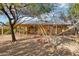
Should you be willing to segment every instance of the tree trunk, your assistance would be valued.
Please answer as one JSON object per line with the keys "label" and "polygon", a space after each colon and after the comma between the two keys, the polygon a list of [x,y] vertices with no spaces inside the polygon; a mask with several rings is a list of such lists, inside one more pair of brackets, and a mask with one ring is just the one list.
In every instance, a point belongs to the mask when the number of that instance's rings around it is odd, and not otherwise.
{"label": "tree trunk", "polygon": [[15,42],[16,40],[15,36],[14,31],[13,25],[11,21],[12,20],[8,14],[5,10],[5,9],[2,10],[8,18],[9,20],[10,27],[12,38],[12,42]]}
{"label": "tree trunk", "polygon": [[10,31],[11,29],[12,38],[12,42],[15,42],[16,40],[15,36],[14,29],[12,24],[10,24],[10,29],[11,27]]}

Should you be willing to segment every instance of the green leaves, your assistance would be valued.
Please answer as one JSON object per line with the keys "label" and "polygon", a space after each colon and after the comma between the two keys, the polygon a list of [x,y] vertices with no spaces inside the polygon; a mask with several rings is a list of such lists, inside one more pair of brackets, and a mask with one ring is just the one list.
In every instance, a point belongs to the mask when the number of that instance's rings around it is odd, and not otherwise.
{"label": "green leaves", "polygon": [[2,3],[0,3],[0,11],[2,8]]}
{"label": "green leaves", "polygon": [[[54,4],[43,3],[6,3],[5,5],[4,3],[5,7],[6,5],[7,4],[7,7],[8,7],[9,9],[12,4],[17,8],[15,9],[23,9],[23,10],[24,14],[27,14],[28,10],[31,16],[39,16],[41,14],[50,12],[53,5]],[[2,4],[0,2],[0,9],[2,9]],[[26,8],[24,9],[22,8]]]}
{"label": "green leaves", "polygon": [[75,18],[79,18],[79,4],[71,4],[69,11],[70,11],[70,15]]}
{"label": "green leaves", "polygon": [[31,15],[36,16],[37,16],[43,13],[49,12],[51,9],[50,7],[49,9],[50,5],[48,4],[41,4],[34,3],[30,4],[27,4],[26,6],[29,11],[30,9]]}

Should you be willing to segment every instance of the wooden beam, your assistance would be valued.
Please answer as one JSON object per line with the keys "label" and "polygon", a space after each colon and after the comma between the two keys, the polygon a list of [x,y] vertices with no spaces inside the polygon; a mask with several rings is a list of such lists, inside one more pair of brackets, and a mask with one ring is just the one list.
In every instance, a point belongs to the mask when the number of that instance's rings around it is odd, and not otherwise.
{"label": "wooden beam", "polygon": [[20,34],[21,27],[19,25],[19,36]]}
{"label": "wooden beam", "polygon": [[25,30],[26,30],[26,34],[27,36],[28,29],[26,25]]}
{"label": "wooden beam", "polygon": [[49,35],[52,35],[52,28],[53,27],[49,26]]}
{"label": "wooden beam", "polygon": [[58,32],[58,27],[57,29],[58,26],[56,24],[56,30],[55,34],[59,33]]}
{"label": "wooden beam", "polygon": [[2,33],[3,36],[4,32],[3,34],[4,30],[3,26],[2,25],[2,31],[1,29]]}

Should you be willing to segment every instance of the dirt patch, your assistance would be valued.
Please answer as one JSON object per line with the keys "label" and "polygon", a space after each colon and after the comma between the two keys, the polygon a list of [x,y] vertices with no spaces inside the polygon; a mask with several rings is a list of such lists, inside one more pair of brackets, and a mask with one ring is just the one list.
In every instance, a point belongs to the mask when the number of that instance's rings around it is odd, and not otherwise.
{"label": "dirt patch", "polygon": [[[27,35],[20,36],[16,36],[18,40],[19,41],[13,42],[11,42],[11,36],[9,35],[5,35],[3,36],[4,37],[0,36],[1,40],[0,38],[0,46],[1,44],[0,49],[0,55],[7,56],[8,55],[9,56],[10,55],[15,56],[13,55],[22,56],[26,56],[24,55],[31,56],[49,56],[60,55],[64,56],[65,55],[79,55],[79,43],[73,40],[72,40],[65,38],[64,38],[60,36],[55,36],[57,37],[53,36],[49,38],[49,36],[42,36],[36,35],[38,36],[34,35],[30,35],[26,36]],[[54,45],[56,45],[59,44],[55,50]]]}

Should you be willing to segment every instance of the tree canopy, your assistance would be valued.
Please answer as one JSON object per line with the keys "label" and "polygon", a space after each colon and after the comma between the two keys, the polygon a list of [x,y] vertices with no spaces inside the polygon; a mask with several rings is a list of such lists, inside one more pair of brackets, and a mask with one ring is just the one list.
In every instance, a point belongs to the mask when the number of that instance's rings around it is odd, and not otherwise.
{"label": "tree canopy", "polygon": [[79,17],[79,4],[70,4],[69,12],[71,17],[78,19]]}
{"label": "tree canopy", "polygon": [[[15,6],[19,13],[19,10],[21,14],[23,14],[33,16],[37,16],[43,13],[50,12],[52,7],[53,7],[53,4],[49,4],[45,3],[46,4],[39,3],[41,4],[33,3],[24,3],[26,4],[18,3],[14,3]],[[2,4],[0,2],[0,9],[2,9]],[[11,4],[12,3],[6,5],[8,5],[8,7],[9,9]]]}

